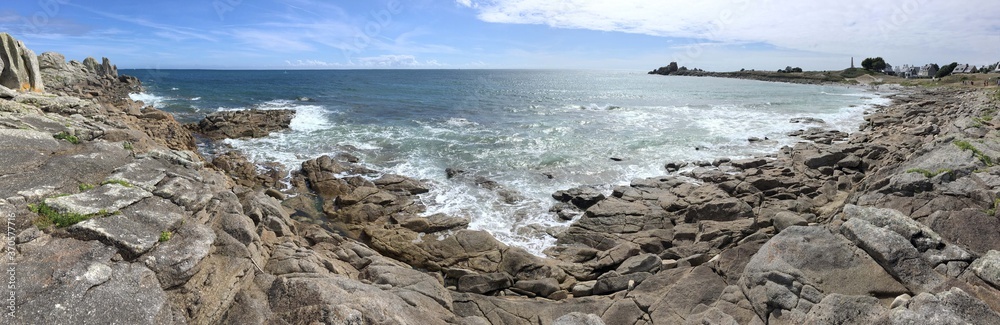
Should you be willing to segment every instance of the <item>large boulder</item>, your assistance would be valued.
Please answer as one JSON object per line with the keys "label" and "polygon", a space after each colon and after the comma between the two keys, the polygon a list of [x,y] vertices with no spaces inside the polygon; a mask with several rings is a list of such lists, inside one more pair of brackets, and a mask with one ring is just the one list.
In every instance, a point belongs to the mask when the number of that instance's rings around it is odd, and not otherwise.
{"label": "large boulder", "polygon": [[812,227],[792,226],[784,230],[766,243],[749,261],[739,282],[743,292],[749,299],[754,310],[760,318],[766,321],[774,315],[794,310],[802,314],[807,313],[812,305],[820,303],[825,295],[835,293],[846,295],[893,296],[908,292],[907,288],[898,282],[866,253],[841,236],[836,235],[823,227]]}
{"label": "large boulder", "polygon": [[8,88],[21,91],[25,91],[44,92],[45,90],[40,72],[38,59],[34,52],[27,48],[21,41],[17,40],[7,33],[0,33],[0,61],[2,61],[0,76],[0,84]]}
{"label": "large boulder", "polygon": [[288,129],[295,114],[295,110],[255,110],[230,111],[218,112],[210,114],[197,124],[189,124],[188,128],[211,139],[244,138],[255,138],[267,136],[271,133]]}

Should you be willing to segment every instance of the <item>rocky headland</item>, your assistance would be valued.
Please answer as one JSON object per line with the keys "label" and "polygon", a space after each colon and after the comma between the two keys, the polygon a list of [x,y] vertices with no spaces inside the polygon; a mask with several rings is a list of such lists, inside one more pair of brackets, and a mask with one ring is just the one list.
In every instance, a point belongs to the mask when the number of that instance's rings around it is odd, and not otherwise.
{"label": "rocky headland", "polygon": [[142,87],[137,79],[119,75],[109,61],[66,62],[60,54],[44,53],[37,58],[7,34],[3,34],[3,75],[29,76],[0,88],[0,215],[8,219],[8,231],[0,234],[0,248],[6,253],[0,267],[10,272],[4,323],[11,324],[631,324],[939,324],[1000,324],[1000,221],[997,210],[1000,184],[997,94],[983,90],[907,89],[894,96],[894,103],[866,116],[866,123],[853,134],[810,128],[797,133],[803,141],[767,157],[702,163],[666,162],[665,176],[636,180],[607,194],[586,186],[553,193],[553,211],[560,216],[580,216],[542,257],[503,244],[484,231],[467,230],[468,220],[448,215],[426,215],[418,197],[429,190],[422,181],[363,168],[357,158],[345,154],[312,158],[286,177],[283,171],[266,172],[235,152],[207,158],[198,153],[192,131],[221,130],[218,137],[260,136],[288,125],[258,112],[211,116],[197,126],[184,127],[168,114],[126,96]]}

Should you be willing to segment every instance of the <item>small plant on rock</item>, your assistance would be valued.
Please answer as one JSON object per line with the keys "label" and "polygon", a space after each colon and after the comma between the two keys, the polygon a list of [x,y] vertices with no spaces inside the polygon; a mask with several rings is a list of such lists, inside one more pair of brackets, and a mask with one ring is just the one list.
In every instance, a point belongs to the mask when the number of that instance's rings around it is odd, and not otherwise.
{"label": "small plant on rock", "polygon": [[66,213],[60,212],[43,202],[42,203],[29,205],[29,209],[41,217],[35,224],[40,228],[45,228],[51,225],[61,228],[67,227],[86,220],[93,216],[83,215],[75,213]]}
{"label": "small plant on rock", "polygon": [[126,187],[132,187],[133,185],[127,181],[118,179],[111,179],[105,181],[101,183],[101,185],[114,184],[120,185]]}
{"label": "small plant on rock", "polygon": [[170,231],[164,230],[166,231],[162,231],[159,237],[159,242],[164,242],[169,241],[172,237],[172,232]]}
{"label": "small plant on rock", "polygon": [[980,150],[974,147],[970,142],[962,140],[955,140],[954,144],[964,151],[971,151],[977,159],[978,159],[982,162],[988,167],[994,166],[993,159],[984,153]]}
{"label": "small plant on rock", "polygon": [[82,192],[90,190],[96,187],[95,186],[95,185],[87,183],[80,183],[78,187],[80,192]]}
{"label": "small plant on rock", "polygon": [[70,134],[69,133],[64,131],[53,135],[54,138],[67,141],[73,144],[79,144],[80,142],[79,138],[74,135]]}

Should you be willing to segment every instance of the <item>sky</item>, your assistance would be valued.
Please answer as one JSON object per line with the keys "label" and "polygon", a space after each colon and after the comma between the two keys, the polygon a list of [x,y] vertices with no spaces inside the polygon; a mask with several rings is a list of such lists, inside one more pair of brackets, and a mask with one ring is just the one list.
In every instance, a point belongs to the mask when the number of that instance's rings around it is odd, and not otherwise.
{"label": "sky", "polygon": [[984,65],[1000,62],[1000,1],[964,0],[844,0],[832,1],[764,0],[681,1],[671,0],[341,0],[178,0],[174,1],[94,0],[4,0],[0,7],[0,31],[9,32],[37,53],[54,51],[79,61],[89,56],[110,58],[120,68],[161,69],[361,69],[384,68],[478,69],[613,69],[650,70],[676,60],[681,66],[716,71],[747,69],[774,70],[790,66],[811,70],[830,70],[848,68],[852,56],[858,65],[866,57],[882,56],[890,65],[957,62]]}

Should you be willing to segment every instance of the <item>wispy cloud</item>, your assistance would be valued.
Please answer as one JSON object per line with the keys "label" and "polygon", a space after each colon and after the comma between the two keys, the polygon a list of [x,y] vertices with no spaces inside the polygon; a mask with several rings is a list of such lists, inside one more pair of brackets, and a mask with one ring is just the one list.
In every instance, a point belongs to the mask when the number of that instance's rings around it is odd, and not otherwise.
{"label": "wispy cloud", "polygon": [[131,17],[119,14],[97,10],[89,7],[82,6],[72,3],[66,3],[67,6],[71,6],[97,15],[116,20],[155,30],[155,35],[176,41],[192,39],[198,39],[213,42],[218,40],[207,35],[203,30],[169,25],[155,22],[144,19]]}
{"label": "wispy cloud", "polygon": [[958,46],[963,50],[984,53],[995,52],[997,38],[996,29],[1000,24],[1000,2],[965,0],[942,2],[926,0],[891,0],[874,2],[865,0],[817,1],[781,0],[762,0],[700,1],[696,4],[679,0],[648,1],[644,0],[455,0],[459,5],[475,9],[479,19],[487,22],[517,24],[538,24],[561,28],[598,30],[695,39],[725,43],[767,43],[781,48],[828,53],[867,53],[885,55],[916,56],[907,52],[935,50],[943,52],[955,51]]}

